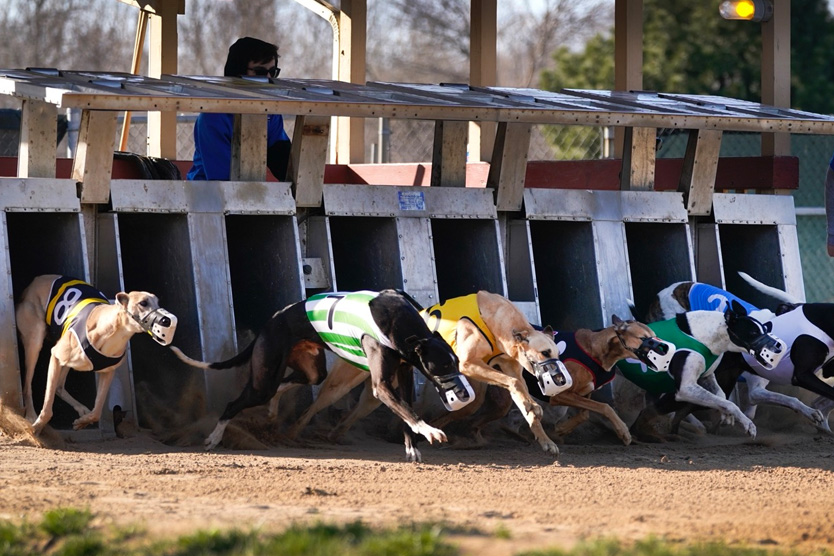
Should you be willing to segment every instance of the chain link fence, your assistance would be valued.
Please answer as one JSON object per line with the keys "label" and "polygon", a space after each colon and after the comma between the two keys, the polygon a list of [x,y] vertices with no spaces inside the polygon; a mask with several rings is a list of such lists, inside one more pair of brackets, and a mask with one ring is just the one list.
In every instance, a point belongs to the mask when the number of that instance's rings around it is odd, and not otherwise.
{"label": "chain link fence", "polygon": [[[834,259],[827,256],[825,245],[826,231],[823,185],[829,161],[834,150],[834,136],[792,135],[791,154],[799,159],[800,188],[792,193],[797,209],[797,229],[807,302],[834,302]],[[365,136],[365,155],[368,162],[414,163],[431,161],[434,138],[434,121],[366,119]],[[578,160],[612,157],[613,135],[611,128],[539,125],[532,128],[528,160]],[[721,157],[758,156],[761,151],[761,134],[725,132],[722,139]],[[177,119],[177,159],[189,160],[194,156],[193,125],[197,114],[180,114]],[[658,158],[681,158],[684,154],[688,135],[680,130],[659,130]],[[143,113],[132,116],[126,151],[141,154],[146,153],[147,118]],[[0,121],[0,155],[13,157],[17,154],[18,132],[13,123],[4,127]],[[68,130],[58,145],[58,156],[71,156],[77,131],[77,114],[67,114]],[[285,118],[286,132],[292,137],[295,118]],[[120,119],[115,140],[119,146],[122,126]]]}

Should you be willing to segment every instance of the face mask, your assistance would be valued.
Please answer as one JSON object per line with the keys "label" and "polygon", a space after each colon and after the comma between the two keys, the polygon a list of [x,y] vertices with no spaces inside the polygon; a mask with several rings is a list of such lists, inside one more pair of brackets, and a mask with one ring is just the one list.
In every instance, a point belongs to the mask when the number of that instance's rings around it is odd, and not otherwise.
{"label": "face mask", "polygon": [[643,362],[655,370],[662,372],[668,371],[672,358],[675,354],[676,348],[672,343],[657,338],[651,337],[643,339],[641,345],[634,352],[637,357]]}
{"label": "face mask", "polygon": [[438,377],[435,386],[440,396],[442,402],[447,411],[455,411],[464,407],[474,400],[475,396],[472,388],[465,376],[461,374],[455,374],[442,377]]}
{"label": "face mask", "polygon": [[572,377],[563,363],[557,359],[549,359],[541,362],[537,362],[533,365],[536,377],[542,394],[548,396],[552,396],[568,389],[572,386]]}
{"label": "face mask", "polygon": [[150,334],[152,338],[160,344],[166,346],[172,343],[178,321],[176,316],[163,308],[159,308],[147,314],[144,318],[134,318],[146,332]]}

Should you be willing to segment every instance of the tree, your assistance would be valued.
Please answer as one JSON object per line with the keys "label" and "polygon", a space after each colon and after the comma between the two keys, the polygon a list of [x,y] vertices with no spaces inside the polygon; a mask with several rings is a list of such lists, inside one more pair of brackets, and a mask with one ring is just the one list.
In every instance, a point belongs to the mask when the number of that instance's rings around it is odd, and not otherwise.
{"label": "tree", "polygon": [[[723,20],[718,14],[714,4],[695,0],[664,2],[660,0],[645,0],[643,84],[645,89],[658,91],[716,95],[761,102],[761,26],[755,23]],[[834,50],[834,18],[828,10],[826,0],[793,0],[791,25],[792,107],[819,113],[834,113],[834,66],[831,62],[831,54]],[[564,47],[557,49],[554,54],[556,68],[541,73],[540,88],[556,91],[565,88],[587,88],[610,89],[614,86],[614,37],[610,34],[599,34],[588,42],[583,52],[573,52]]]}

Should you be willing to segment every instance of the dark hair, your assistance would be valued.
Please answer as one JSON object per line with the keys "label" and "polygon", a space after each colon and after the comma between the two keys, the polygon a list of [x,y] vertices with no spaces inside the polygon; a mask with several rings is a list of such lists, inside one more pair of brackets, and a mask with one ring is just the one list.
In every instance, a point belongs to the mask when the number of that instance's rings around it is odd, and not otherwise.
{"label": "dark hair", "polygon": [[252,37],[245,37],[237,40],[229,49],[226,63],[224,69],[224,76],[238,77],[246,74],[249,62],[253,61],[258,62],[269,59],[277,60],[278,56],[278,46]]}

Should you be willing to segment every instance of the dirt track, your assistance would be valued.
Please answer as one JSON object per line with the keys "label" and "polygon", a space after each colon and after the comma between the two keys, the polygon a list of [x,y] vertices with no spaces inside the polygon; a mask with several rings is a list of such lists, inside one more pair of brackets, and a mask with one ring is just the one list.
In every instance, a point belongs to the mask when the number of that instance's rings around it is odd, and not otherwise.
{"label": "dirt track", "polygon": [[[352,433],[350,445],[333,445],[319,440],[302,447],[273,446],[266,450],[219,450],[208,454],[198,446],[174,447],[161,443],[144,430],[129,438],[65,444],[59,449],[36,447],[28,434],[15,434],[6,415],[6,433],[0,437],[0,519],[37,518],[44,510],[62,506],[89,508],[105,522],[141,522],[155,533],[170,534],[211,527],[283,527],[292,521],[363,521],[372,525],[433,521],[455,525],[465,531],[509,532],[509,539],[472,534],[455,537],[468,554],[497,555],[556,545],[566,547],[582,537],[611,536],[634,540],[651,534],[677,540],[715,539],[807,551],[817,548],[834,549],[834,440],[801,423],[777,430],[761,428],[757,440],[749,440],[736,430],[723,429],[718,436],[687,435],[673,443],[621,445],[611,432],[587,423],[585,434],[561,446],[562,453],[557,462],[535,447],[503,435],[494,435],[488,448],[469,450],[422,445],[424,464],[405,464],[402,445],[386,441],[362,428]],[[55,435],[44,440],[61,445]],[[310,428],[307,436],[314,439],[317,430]],[[211,428],[210,419],[200,427]]]}

